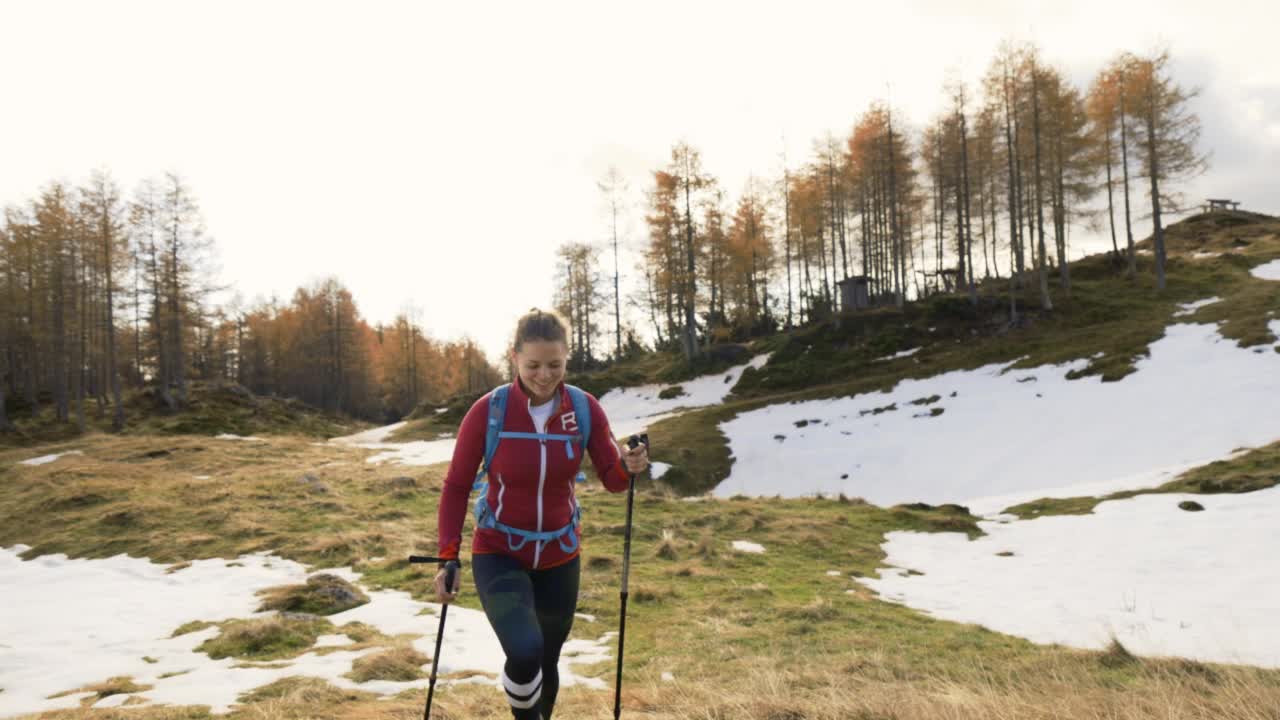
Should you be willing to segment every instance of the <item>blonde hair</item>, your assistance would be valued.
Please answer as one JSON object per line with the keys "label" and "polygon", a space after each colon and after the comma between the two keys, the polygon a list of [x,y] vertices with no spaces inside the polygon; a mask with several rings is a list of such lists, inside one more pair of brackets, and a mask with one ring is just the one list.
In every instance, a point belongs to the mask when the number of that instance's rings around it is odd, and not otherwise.
{"label": "blonde hair", "polygon": [[553,311],[544,311],[537,308],[531,308],[518,322],[512,347],[515,352],[520,352],[524,342],[540,340],[552,342],[560,341],[568,345],[568,325],[561,315]]}

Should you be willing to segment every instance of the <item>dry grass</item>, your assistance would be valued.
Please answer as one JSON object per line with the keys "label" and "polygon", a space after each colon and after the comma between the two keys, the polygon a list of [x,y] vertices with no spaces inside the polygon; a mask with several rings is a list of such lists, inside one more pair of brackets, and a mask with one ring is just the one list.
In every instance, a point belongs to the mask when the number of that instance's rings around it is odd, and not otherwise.
{"label": "dry grass", "polygon": [[[779,664],[763,657],[749,665],[743,675],[729,682],[703,682],[694,668],[677,665],[627,674],[623,694],[623,717],[657,720],[1274,720],[1280,716],[1280,685],[1263,679],[1252,669],[1220,667],[1207,674],[1175,661],[1143,661],[1126,677],[1107,684],[1089,682],[1094,656],[1068,654],[1013,678],[1004,669],[975,664],[953,676],[896,679],[878,664],[887,650],[831,657],[825,667]],[[315,679],[287,678],[243,696],[241,705],[226,720],[291,720],[295,718],[340,718],[354,720],[421,717],[425,692],[410,690],[391,700],[379,701],[367,694],[342,690]],[[432,716],[438,720],[502,720],[511,716],[498,688],[463,684],[438,686]],[[577,686],[561,690],[555,716],[583,720],[611,719],[613,691],[593,691]],[[120,718],[151,720],[206,717],[200,708],[142,707],[118,714]],[[86,710],[51,712],[43,717],[81,717]],[[89,711],[96,718],[117,716],[118,711]],[[675,680],[661,681],[661,673],[670,670]]]}
{"label": "dry grass", "polygon": [[[363,459],[374,451],[335,445],[314,445],[313,438],[271,437],[261,442],[230,441],[196,436],[142,437],[91,434],[73,442],[31,449],[0,449],[0,475],[12,481],[12,491],[0,495],[0,547],[21,543],[33,546],[27,557],[62,552],[72,557],[106,557],[121,553],[176,565],[171,570],[181,572],[181,563],[203,558],[228,557],[265,550],[319,566],[345,565],[385,556],[402,557],[422,549],[421,542],[434,536],[436,494],[427,492],[405,500],[384,491],[391,478],[408,474],[403,466],[364,464]],[[440,488],[444,466],[412,470],[420,488]],[[41,466],[16,466],[18,461],[71,449],[83,451]],[[330,489],[326,494],[311,493],[308,474]]]}
{"label": "dry grass", "polygon": [[400,681],[410,681],[428,677],[421,667],[431,662],[431,658],[406,646],[360,657],[354,661],[351,671],[344,676],[359,683],[373,680]]}
{"label": "dry grass", "polygon": [[154,685],[139,685],[134,682],[132,677],[122,676],[110,678],[104,682],[54,694],[49,698],[57,698],[75,694],[88,692],[94,694],[79,700],[82,707],[88,707],[106,697],[119,694],[130,694],[152,689]]}

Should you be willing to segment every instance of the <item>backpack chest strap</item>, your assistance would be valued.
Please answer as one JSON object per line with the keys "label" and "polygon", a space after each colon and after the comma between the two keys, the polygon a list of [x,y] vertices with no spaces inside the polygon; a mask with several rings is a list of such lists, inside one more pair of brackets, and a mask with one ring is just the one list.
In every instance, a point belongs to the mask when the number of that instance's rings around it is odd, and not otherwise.
{"label": "backpack chest strap", "polygon": [[517,432],[500,431],[499,436],[500,439],[529,439],[542,441],[543,440],[561,440],[565,441],[567,454],[569,459],[574,459],[575,456],[571,445],[575,441],[582,442],[582,436],[578,434],[560,434]]}

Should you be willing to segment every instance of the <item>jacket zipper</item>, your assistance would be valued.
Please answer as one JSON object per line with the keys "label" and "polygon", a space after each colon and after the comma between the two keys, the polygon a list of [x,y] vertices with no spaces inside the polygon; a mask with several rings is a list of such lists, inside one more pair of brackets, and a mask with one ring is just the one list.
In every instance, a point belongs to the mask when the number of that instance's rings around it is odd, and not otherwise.
{"label": "jacket zipper", "polygon": [[[547,462],[547,458],[546,445],[544,440],[540,441],[540,476],[537,500],[537,530],[540,534],[543,530],[543,506],[544,500],[543,495],[546,476]],[[541,541],[535,541],[535,553],[533,563],[534,568],[538,567],[542,545]]]}

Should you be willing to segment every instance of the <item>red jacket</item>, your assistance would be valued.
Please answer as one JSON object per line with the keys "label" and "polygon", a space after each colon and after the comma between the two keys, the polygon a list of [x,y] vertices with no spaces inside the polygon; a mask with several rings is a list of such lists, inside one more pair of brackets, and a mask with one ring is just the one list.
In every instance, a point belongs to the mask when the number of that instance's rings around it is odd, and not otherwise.
{"label": "red jacket", "polygon": [[[510,526],[536,532],[557,530],[572,522],[575,499],[575,480],[584,455],[576,443],[570,460],[563,441],[504,438],[500,441],[490,465],[487,500],[498,521]],[[490,392],[475,402],[461,424],[438,511],[439,558],[457,558],[465,519],[471,512],[474,499],[469,497],[484,456]],[[630,481],[603,409],[594,396],[586,393],[591,414],[591,433],[587,449],[602,484],[611,492],[625,492]],[[506,534],[496,529],[477,529],[473,535],[472,554],[501,553],[519,558],[527,569],[556,567],[577,557],[579,548],[566,554],[556,540],[542,545],[530,541],[517,552],[510,551]],[[509,391],[503,430],[510,432],[536,432],[527,393],[518,380]],[[547,421],[546,434],[571,434],[577,430],[572,402],[563,382],[556,388],[560,403]]]}

